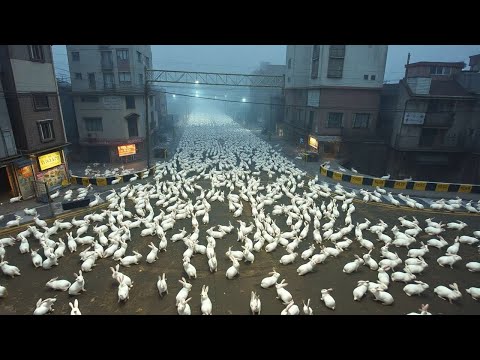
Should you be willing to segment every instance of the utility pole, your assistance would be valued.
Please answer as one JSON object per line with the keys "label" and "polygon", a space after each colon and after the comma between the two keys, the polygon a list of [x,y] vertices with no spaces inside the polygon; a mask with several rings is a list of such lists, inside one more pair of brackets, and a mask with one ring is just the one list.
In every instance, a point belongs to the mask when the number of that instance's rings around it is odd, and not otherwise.
{"label": "utility pole", "polygon": [[409,52],[408,54],[406,67],[405,74],[405,79],[409,78],[408,77],[408,67],[410,62],[410,58],[411,54]]}
{"label": "utility pole", "polygon": [[145,66],[144,69],[145,89],[144,88],[145,106],[145,120],[146,126],[146,142],[145,140],[147,155],[147,169],[151,168],[150,167],[150,131],[148,115],[149,110],[148,105],[148,83],[147,70],[147,66]]}

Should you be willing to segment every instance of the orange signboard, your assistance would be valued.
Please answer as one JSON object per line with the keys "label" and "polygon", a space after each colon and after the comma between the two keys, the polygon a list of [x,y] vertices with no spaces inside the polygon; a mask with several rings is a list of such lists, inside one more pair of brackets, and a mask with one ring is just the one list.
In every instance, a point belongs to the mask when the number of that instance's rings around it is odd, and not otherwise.
{"label": "orange signboard", "polygon": [[311,136],[309,136],[308,142],[311,147],[313,147],[313,148],[318,150],[318,140],[315,138]]}
{"label": "orange signboard", "polygon": [[126,145],[122,145],[118,146],[118,154],[120,157],[125,156],[132,155],[136,154],[136,145],[134,144],[130,144]]}

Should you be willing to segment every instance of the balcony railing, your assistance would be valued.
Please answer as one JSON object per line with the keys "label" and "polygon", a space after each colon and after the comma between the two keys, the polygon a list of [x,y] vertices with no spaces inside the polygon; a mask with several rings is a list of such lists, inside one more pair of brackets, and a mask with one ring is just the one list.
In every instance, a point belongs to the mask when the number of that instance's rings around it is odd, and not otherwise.
{"label": "balcony railing", "polygon": [[464,151],[465,147],[463,141],[463,135],[457,135],[441,137],[439,136],[407,136],[396,134],[394,146],[397,150],[404,151],[435,151],[458,152]]}
{"label": "balcony railing", "polygon": [[101,62],[102,71],[103,70],[112,70],[113,68],[113,60],[106,59],[102,59]]}
{"label": "balcony railing", "polygon": [[454,121],[454,115],[450,113],[436,113],[438,114],[427,113],[423,126],[425,127],[440,128],[450,128],[452,125]]}

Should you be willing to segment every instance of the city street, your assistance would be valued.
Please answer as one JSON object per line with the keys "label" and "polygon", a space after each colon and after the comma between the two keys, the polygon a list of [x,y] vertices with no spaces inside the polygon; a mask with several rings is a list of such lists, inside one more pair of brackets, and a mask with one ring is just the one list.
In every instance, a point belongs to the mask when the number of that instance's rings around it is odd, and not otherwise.
{"label": "city street", "polygon": [[[279,274],[278,283],[284,279],[295,303],[302,314],[303,300],[311,299],[310,305],[315,315],[345,314],[399,315],[418,311],[422,304],[429,304],[431,314],[480,314],[480,302],[473,299],[464,289],[480,286],[479,273],[469,272],[465,265],[470,262],[480,262],[479,244],[460,244],[458,254],[462,258],[451,267],[440,267],[436,262],[454,242],[455,237],[463,235],[473,236],[474,231],[480,230],[480,216],[464,212],[454,213],[425,209],[421,210],[363,201],[359,193],[352,203],[351,218],[353,226],[369,220],[372,227],[381,220],[389,226],[382,232],[394,239],[391,229],[396,225],[401,232],[405,232],[398,218],[403,217],[410,221],[417,219],[422,230],[427,227],[426,218],[444,224],[461,220],[468,225],[461,230],[448,229],[440,234],[449,244],[441,249],[430,246],[424,257],[429,266],[415,278],[430,285],[420,296],[406,296],[403,282],[390,282],[388,289],[394,300],[392,305],[384,306],[368,291],[361,301],[354,301],[352,293],[360,279],[376,283],[378,272],[363,264],[352,275],[342,272],[344,265],[369,252],[357,241],[354,226],[345,236],[354,242],[336,257],[328,256],[324,262],[316,265],[312,272],[299,276],[296,269],[309,261],[301,258],[301,254],[313,244],[317,255],[322,248],[314,240],[314,216],[307,210],[321,212],[320,231],[324,247],[335,247],[321,228],[329,222],[330,211],[319,209],[332,203],[334,185],[330,184],[331,196],[322,197],[322,176],[316,182],[312,175],[294,165],[294,160],[285,157],[269,144],[223,115],[198,114],[191,117],[182,134],[176,151],[167,161],[158,163],[156,174],[144,180],[115,186],[118,195],[124,192],[125,210],[136,214],[135,201],[144,221],[139,228],[132,228],[125,256],[133,255],[133,250],[143,255],[138,264],[128,267],[120,266],[120,271],[134,281],[127,301],[117,301],[118,282],[113,278],[110,268],[119,263],[110,257],[97,259],[92,271],[83,273],[86,291],[77,296],[44,287],[49,280],[56,277],[74,282],[82,263],[79,254],[89,246],[78,244],[77,252],[71,253],[67,248],[58,265],[48,270],[34,267],[30,254],[20,254],[18,241],[13,247],[5,246],[5,260],[20,269],[22,275],[12,278],[0,272],[0,285],[6,287],[8,295],[0,300],[0,314],[33,314],[37,300],[56,297],[53,314],[70,314],[69,302],[78,299],[81,314],[177,314],[175,298],[182,287],[178,280],[185,277],[193,286],[188,296],[192,315],[201,315],[201,291],[203,285],[208,285],[213,314],[251,315],[250,302],[251,290],[260,295],[262,315],[278,315],[286,308],[277,297],[275,286],[265,289],[259,285],[274,267]],[[181,240],[174,242],[170,238],[185,228],[184,238],[196,234],[192,223],[192,213],[197,213],[199,245],[207,246],[207,229],[233,224],[233,230],[217,239],[214,249],[218,263],[218,272],[210,272],[207,255],[194,253],[190,262],[196,269],[197,278],[188,279],[182,261],[187,245]],[[153,209],[153,217],[161,216],[160,224],[170,216],[176,217],[186,209],[186,219],[175,219],[173,229],[163,230],[168,243],[166,251],[160,251],[155,263],[146,263],[150,241],[159,246],[160,234],[141,236],[150,213],[147,202]],[[271,218],[283,234],[293,231],[287,221],[298,228],[298,237],[308,225],[308,232],[295,251],[299,254],[291,264],[282,265],[279,260],[289,252],[280,244],[271,252],[265,252],[270,236],[278,241],[280,233],[268,234],[268,228],[276,228],[267,222]],[[225,254],[229,249],[242,251],[248,240],[237,234],[242,227],[240,221],[253,228],[246,236],[256,245],[258,240],[266,241],[259,252],[252,250],[254,263],[240,261],[239,275],[227,280],[225,273],[233,263]],[[434,288],[440,285],[447,286],[455,282],[463,296],[451,304],[434,294]],[[362,237],[374,243],[371,257],[380,263],[382,243],[376,235],[365,229]],[[334,232],[345,227],[346,211],[342,210],[343,200],[337,200],[339,215],[332,226]],[[296,199],[290,213],[300,219],[288,219],[286,214],[274,215],[275,206],[292,204],[291,198]],[[403,271],[408,249],[391,245],[388,250],[397,254],[403,261],[394,271]],[[336,305],[334,310],[327,308],[321,299],[321,289],[330,289]],[[421,231],[410,248],[421,248],[421,243],[438,237]],[[166,274],[168,293],[160,297],[156,283],[162,273]],[[75,225],[71,230],[63,230],[49,237],[57,242],[59,237],[67,244],[67,232],[73,231],[75,236],[78,229]],[[0,229],[0,238],[15,236],[26,228]],[[93,230],[93,225],[108,224],[108,215],[103,222],[91,223],[87,232],[81,235],[99,237]],[[74,211],[76,221],[93,212],[90,208]],[[40,242],[31,235],[28,239],[31,249],[41,249]],[[110,203],[106,200],[94,210],[100,214]],[[116,215],[116,223],[105,233],[107,237],[122,220]],[[72,221],[72,215],[61,214],[62,221]],[[257,237],[259,222],[266,230]],[[123,222],[136,219],[123,215]],[[205,221],[202,206],[210,218]],[[44,249],[38,252],[45,260]],[[306,211],[294,212],[305,207]],[[252,198],[256,205],[252,210]],[[342,235],[336,242],[344,240]]]}

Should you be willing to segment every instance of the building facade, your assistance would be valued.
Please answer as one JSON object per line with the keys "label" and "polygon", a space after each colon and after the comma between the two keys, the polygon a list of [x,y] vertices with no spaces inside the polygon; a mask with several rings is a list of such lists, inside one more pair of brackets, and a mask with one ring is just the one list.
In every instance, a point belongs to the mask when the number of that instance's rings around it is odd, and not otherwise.
{"label": "building facade", "polygon": [[462,76],[462,70],[466,65],[462,62],[419,62],[406,65],[406,76],[395,86],[386,87],[382,97],[381,121],[386,125],[384,131],[390,148],[386,172],[399,179],[410,177],[416,180],[455,182],[471,182],[474,177],[469,172],[469,145],[479,126],[473,120],[478,111],[478,97],[463,86],[457,79]]}
{"label": "building facade", "polygon": [[[19,157],[10,163],[9,177],[12,195],[21,195],[25,199],[38,195],[39,188],[35,187],[32,180],[44,182],[52,191],[68,179],[68,170],[63,150],[67,144],[53,63],[51,45],[1,45],[0,50],[0,60],[2,85],[5,103],[8,111],[14,142],[10,140],[10,147],[15,146]],[[9,124],[2,119],[2,127]],[[5,117],[5,111],[2,111],[2,117]],[[9,150],[9,154],[14,152]]]}
{"label": "building facade", "polygon": [[[150,46],[146,45],[68,45],[67,50],[73,97],[81,150],[81,156],[84,161],[95,162],[125,162],[142,159],[146,157],[145,143],[147,134],[145,92],[145,67],[151,68],[152,55]],[[158,115],[155,109],[155,95],[149,93],[148,100],[148,106],[149,130],[151,134],[155,131],[158,121]]]}
{"label": "building facade", "polygon": [[384,45],[296,45],[287,47],[285,85],[285,118],[283,132],[295,142],[305,144],[306,148],[319,153],[325,158],[334,158],[344,163],[349,162],[358,145],[367,141],[374,142],[376,138],[376,128],[387,55],[388,46]]}

